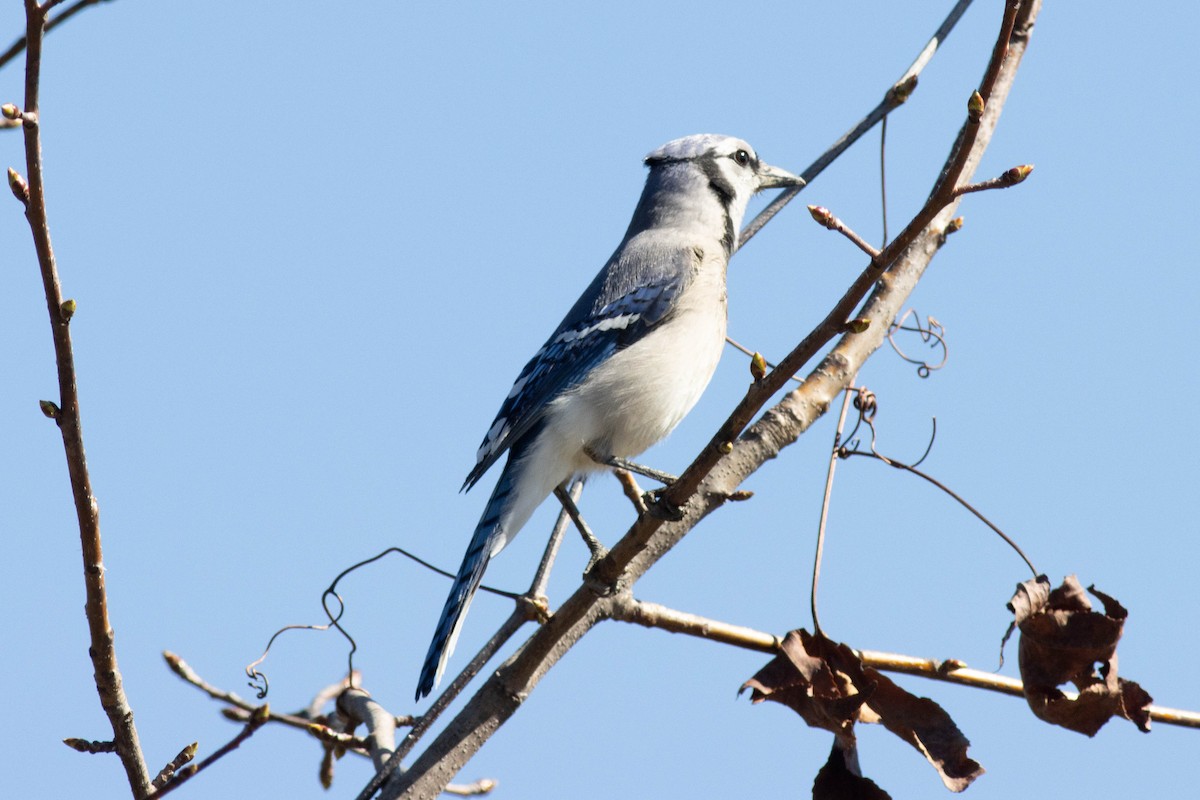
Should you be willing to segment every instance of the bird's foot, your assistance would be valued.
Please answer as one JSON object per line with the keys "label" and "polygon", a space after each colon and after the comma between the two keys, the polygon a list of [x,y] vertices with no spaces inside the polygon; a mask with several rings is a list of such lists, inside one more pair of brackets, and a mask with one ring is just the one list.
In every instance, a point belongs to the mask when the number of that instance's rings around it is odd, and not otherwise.
{"label": "bird's foot", "polygon": [[606,556],[608,552],[591,530],[582,516],[577,506],[564,485],[560,485],[553,491],[574,523],[577,530],[591,554],[585,573],[586,574],[595,564]]}
{"label": "bird's foot", "polygon": [[597,541],[588,544],[591,551],[591,555],[582,575],[586,578],[595,566],[608,555],[608,550]]}
{"label": "bird's foot", "polygon": [[656,490],[646,492],[642,498],[646,505],[648,513],[656,518],[668,521],[680,521],[683,517],[683,510],[666,497],[667,486]]}

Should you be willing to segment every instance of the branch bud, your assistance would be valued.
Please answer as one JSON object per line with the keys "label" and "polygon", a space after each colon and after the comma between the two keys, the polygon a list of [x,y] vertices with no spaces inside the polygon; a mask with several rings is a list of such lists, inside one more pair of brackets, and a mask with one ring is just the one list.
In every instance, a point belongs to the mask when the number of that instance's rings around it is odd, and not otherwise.
{"label": "branch bud", "polygon": [[184,673],[183,660],[176,654],[171,651],[163,650],[162,655],[168,666],[175,674],[182,676]]}
{"label": "branch bud", "polygon": [[912,75],[901,82],[894,85],[889,91],[890,97],[897,106],[905,103],[910,96],[917,85],[918,79],[916,75]]}
{"label": "branch bud", "polygon": [[767,365],[764,358],[761,353],[755,352],[752,357],[750,363],[750,370],[753,378],[756,382],[762,380],[767,373]]}
{"label": "branch bud", "polygon": [[814,205],[807,206],[807,207],[813,219],[824,227],[832,229],[834,223],[832,214],[827,208]]}
{"label": "branch bud", "polygon": [[983,115],[985,108],[985,103],[981,95],[978,91],[974,91],[968,101],[968,118],[971,123],[978,123]]}
{"label": "branch bud", "polygon": [[24,178],[12,168],[8,168],[8,179],[10,187],[14,196],[26,206],[29,202],[29,188]]}
{"label": "branch bud", "polygon": [[727,455],[732,452],[733,448],[732,442],[726,441],[721,442],[718,449],[722,454]]}
{"label": "branch bud", "polygon": [[198,742],[193,742],[180,751],[176,758],[179,766],[184,765],[194,760],[198,752]]}
{"label": "branch bud", "polygon": [[2,114],[4,118],[15,121],[21,118],[21,111],[18,107],[11,103],[6,103],[0,107],[0,114]]}
{"label": "branch bud", "polygon": [[60,304],[60,311],[64,320],[65,321],[69,321],[73,316],[77,308],[76,300],[72,299],[67,299]]}
{"label": "branch bud", "polygon": [[948,222],[944,232],[948,235],[956,232],[962,228],[965,222],[963,216],[957,216]]}
{"label": "branch bud", "polygon": [[1003,173],[1003,179],[1007,185],[1015,185],[1024,181],[1034,169],[1034,165],[1030,164],[1017,166],[1012,168]]}
{"label": "branch bud", "polygon": [[54,419],[58,419],[60,415],[60,408],[54,402],[46,400],[39,400],[39,406],[42,412],[47,418]]}
{"label": "branch bud", "polygon": [[269,703],[264,703],[253,710],[250,715],[249,724],[257,727],[267,722],[270,715],[270,710]]}
{"label": "branch bud", "polygon": [[870,319],[866,318],[855,318],[857,319],[848,320],[845,325],[845,329],[849,332],[859,334],[865,332],[870,326]]}

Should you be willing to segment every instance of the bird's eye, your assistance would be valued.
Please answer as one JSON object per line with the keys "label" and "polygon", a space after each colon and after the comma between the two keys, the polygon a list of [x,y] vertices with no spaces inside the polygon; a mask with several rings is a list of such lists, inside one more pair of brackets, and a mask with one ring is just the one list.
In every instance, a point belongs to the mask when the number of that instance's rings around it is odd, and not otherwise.
{"label": "bird's eye", "polygon": [[745,150],[739,149],[734,153],[732,157],[735,162],[736,163],[741,166],[747,166],[750,162],[750,154]]}

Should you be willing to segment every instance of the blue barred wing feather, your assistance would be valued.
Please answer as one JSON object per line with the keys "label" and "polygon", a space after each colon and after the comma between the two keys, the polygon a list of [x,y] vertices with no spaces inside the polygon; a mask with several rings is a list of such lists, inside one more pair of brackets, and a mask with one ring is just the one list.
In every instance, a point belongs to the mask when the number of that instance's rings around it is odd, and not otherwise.
{"label": "blue barred wing feather", "polygon": [[676,274],[637,287],[582,318],[566,320],[526,365],[516,380],[479,449],[476,464],[464,482],[463,490],[471,488],[495,461],[538,422],[548,403],[583,380],[591,370],[618,351],[640,339],[667,315],[684,287],[686,275]]}

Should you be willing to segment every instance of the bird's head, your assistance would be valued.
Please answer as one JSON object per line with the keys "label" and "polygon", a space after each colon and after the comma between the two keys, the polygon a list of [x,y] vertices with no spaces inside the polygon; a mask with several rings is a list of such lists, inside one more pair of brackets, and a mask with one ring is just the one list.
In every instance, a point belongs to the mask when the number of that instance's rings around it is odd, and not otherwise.
{"label": "bird's head", "polygon": [[676,139],[666,143],[646,156],[645,162],[652,172],[647,187],[656,201],[672,208],[675,214],[683,210],[679,206],[712,207],[714,202],[723,214],[724,227],[736,230],[740,227],[747,203],[752,195],[763,189],[804,185],[803,179],[787,171],[762,162],[750,144],[740,138],[713,134],[697,134]]}

